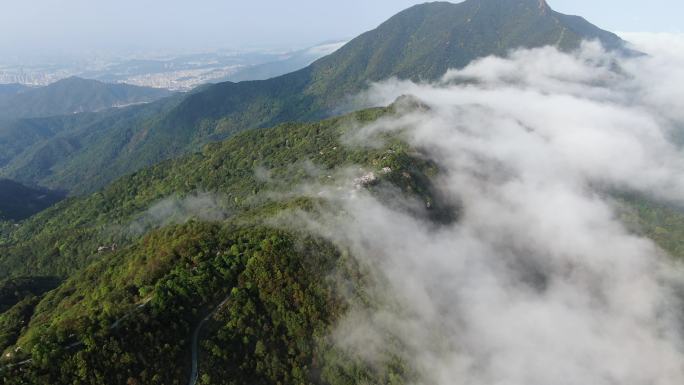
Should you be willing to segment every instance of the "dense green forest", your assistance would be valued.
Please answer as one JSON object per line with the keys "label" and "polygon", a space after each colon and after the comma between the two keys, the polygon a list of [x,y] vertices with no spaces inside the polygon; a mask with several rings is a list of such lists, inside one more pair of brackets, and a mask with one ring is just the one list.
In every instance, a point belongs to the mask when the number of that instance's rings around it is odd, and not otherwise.
{"label": "dense green forest", "polygon": [[[434,202],[432,212],[441,207],[428,179],[436,171],[433,165],[412,155],[412,151],[399,141],[391,138],[380,148],[353,149],[341,144],[341,137],[356,125],[395,112],[391,108],[367,110],[318,123],[281,125],[272,129],[248,131],[222,143],[210,144],[200,153],[167,162],[123,178],[104,190],[86,197],[69,199],[11,229],[0,260],[5,277],[54,275],[66,280],[54,291],[24,297],[3,314],[2,328],[6,362],[30,362],[3,369],[6,383],[99,383],[105,378],[144,383],[182,383],[188,370],[190,338],[197,323],[219,303],[227,299],[200,334],[204,337],[218,333],[200,348],[201,360],[228,360],[233,366],[224,365],[228,377],[203,365],[202,380],[225,378],[228,383],[319,383],[326,376],[336,383],[349,383],[348,375],[387,376],[349,361],[324,341],[330,326],[345,307],[330,287],[326,276],[348,264],[334,245],[296,232],[285,232],[265,225],[265,220],[290,209],[314,211],[319,204],[315,199],[295,196],[278,200],[267,199],[268,193],[289,190],[301,183],[338,183],[335,172],[356,164],[368,170],[393,169],[377,183],[389,183],[422,200]],[[172,212],[168,218],[147,217],[170,194],[174,202],[203,197],[196,192],[213,192],[211,210],[225,210],[228,220],[219,222]],[[229,313],[235,322],[221,323]],[[310,378],[315,371],[321,380]],[[321,356],[338,358],[324,361]]]}
{"label": "dense green forest", "polygon": [[143,159],[130,159],[126,167],[110,163],[113,157],[126,153],[130,141],[136,141],[136,133],[145,128],[149,124],[153,124],[159,116],[173,107],[182,99],[180,94],[147,104],[103,111],[42,118],[21,119],[0,123],[0,175],[26,184],[46,186],[63,191],[70,191],[72,195],[86,191],[92,191],[123,174],[133,166],[133,170],[149,163]]}
{"label": "dense green forest", "polygon": [[[80,272],[31,307],[35,309],[29,325],[18,341],[21,350],[9,349],[10,355],[20,362],[31,361],[15,367],[5,367],[0,374],[6,384],[72,384],[117,383],[186,384],[190,364],[189,349],[193,332],[202,318],[219,304],[223,305],[202,332],[203,337],[212,336],[202,343],[200,383],[221,383],[294,384],[311,383],[352,384],[361,379],[386,379],[404,375],[406,370],[402,365],[387,362],[391,370],[376,371],[335,350],[326,340],[334,321],[345,309],[345,302],[334,293],[332,280],[326,279],[332,271],[358,274],[333,245],[310,237],[261,227],[210,224],[193,221],[154,231],[129,248]],[[3,331],[10,328],[14,309],[23,309],[21,302],[0,319]]]}
{"label": "dense green forest", "polygon": [[[410,155],[407,146],[395,140],[384,149],[353,149],[340,143],[340,136],[359,122],[372,120],[383,114],[390,112],[392,108],[366,110],[343,117],[311,124],[285,124],[272,129],[248,131],[228,141],[207,145],[202,152],[178,159],[164,162],[121,179],[101,191],[82,198],[71,198],[29,219],[13,229],[6,245],[0,247],[3,256],[0,260],[0,277],[23,275],[50,275],[65,276],[98,258],[97,249],[102,246],[121,245],[150,227],[174,220],[175,211],[160,218],[150,218],[148,209],[161,202],[181,203],[205,192],[211,192],[216,198],[217,209],[229,213],[237,210],[249,212],[269,208],[276,212],[282,202],[268,203],[259,192],[284,191],[303,182],[335,182],[326,177],[337,167],[356,164],[379,170],[384,167],[412,172],[418,167],[429,167]],[[387,176],[422,192],[426,188],[417,182],[427,183],[425,176],[404,179],[396,177],[399,172]],[[255,170],[268,171],[269,178],[259,177]],[[312,164],[323,171],[308,170]]]}

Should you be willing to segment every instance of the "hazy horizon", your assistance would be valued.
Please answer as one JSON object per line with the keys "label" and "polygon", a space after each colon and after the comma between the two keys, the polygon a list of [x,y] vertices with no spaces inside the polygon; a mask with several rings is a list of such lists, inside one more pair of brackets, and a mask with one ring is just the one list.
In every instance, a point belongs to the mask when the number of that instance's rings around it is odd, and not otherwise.
{"label": "hazy horizon", "polygon": [[[178,0],[151,0],[144,4],[131,0],[102,4],[84,0],[67,0],[59,3],[48,0],[38,0],[27,2],[12,0],[4,3],[0,15],[0,50],[4,57],[25,58],[54,55],[77,56],[95,53],[112,54],[142,52],[196,52],[222,49],[271,48],[299,48],[314,45],[324,41],[347,39],[374,28],[397,12],[425,1],[407,0],[380,0],[371,2],[354,0],[344,2],[330,1],[295,0],[286,3],[273,1],[240,2],[207,0],[192,4]],[[560,12],[581,15],[600,27],[613,31],[636,32],[681,32],[677,15],[684,11],[684,4],[671,0],[654,0],[646,10],[640,0],[608,0],[600,2],[585,0],[547,0],[551,7]]]}

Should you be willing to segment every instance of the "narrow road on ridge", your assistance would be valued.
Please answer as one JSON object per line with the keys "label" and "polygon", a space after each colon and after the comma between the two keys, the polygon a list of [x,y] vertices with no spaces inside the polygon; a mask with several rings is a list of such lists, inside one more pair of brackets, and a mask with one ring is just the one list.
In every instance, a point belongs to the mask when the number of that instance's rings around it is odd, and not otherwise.
{"label": "narrow road on ridge", "polygon": [[213,311],[208,314],[204,319],[202,319],[193,332],[191,344],[191,360],[192,358],[190,379],[188,385],[196,385],[199,376],[198,365],[198,360],[199,350],[198,343],[199,337],[201,330],[204,325],[229,299],[231,295],[228,295],[219,305],[215,307]]}

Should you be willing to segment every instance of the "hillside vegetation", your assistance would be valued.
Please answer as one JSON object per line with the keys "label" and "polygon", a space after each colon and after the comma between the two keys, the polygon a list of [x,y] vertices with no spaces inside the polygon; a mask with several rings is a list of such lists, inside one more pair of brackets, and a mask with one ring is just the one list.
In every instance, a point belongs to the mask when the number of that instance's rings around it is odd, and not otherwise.
{"label": "hillside vegetation", "polygon": [[[290,210],[316,211],[318,200],[296,195],[272,200],[271,193],[290,191],[299,184],[340,183],[338,173],[355,164],[368,170],[392,169],[379,183],[388,183],[438,209],[440,200],[434,195],[428,177],[436,171],[430,163],[413,156],[412,151],[399,141],[389,140],[385,146],[373,149],[353,149],[341,144],[341,136],[359,124],[394,112],[391,108],[367,110],[318,123],[281,125],[272,129],[245,132],[225,142],[208,145],[201,153],[160,164],[124,178],[103,191],[83,198],[72,198],[32,218],[13,230],[0,251],[3,275],[7,277],[57,275],[66,280],[58,288],[39,298],[31,297],[10,307],[0,318],[5,338],[3,347],[13,363],[31,359],[24,365],[4,368],[5,383],[93,383],[137,381],[141,383],[167,384],[182,383],[188,369],[188,350],[193,329],[218,303],[228,299],[203,332],[225,342],[201,353],[202,359],[225,363],[229,383],[295,383],[320,382],[324,375],[339,379],[330,383],[347,383],[339,372],[357,366],[353,363],[336,363],[345,356],[334,352],[324,338],[345,306],[324,277],[348,264],[334,245],[295,231],[285,231],[268,225],[270,219]],[[204,371],[205,376],[221,376],[221,370]],[[364,367],[363,376],[383,375]],[[182,207],[192,200],[193,211],[183,212]],[[323,361],[323,354],[338,358]],[[226,214],[216,218],[216,209]],[[234,314],[226,324],[226,314]]]}

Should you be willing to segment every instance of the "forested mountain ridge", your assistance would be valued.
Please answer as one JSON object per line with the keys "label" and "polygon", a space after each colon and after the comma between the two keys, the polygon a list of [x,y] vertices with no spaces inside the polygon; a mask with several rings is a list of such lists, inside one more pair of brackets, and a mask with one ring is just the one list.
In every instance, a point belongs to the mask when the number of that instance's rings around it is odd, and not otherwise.
{"label": "forested mountain ridge", "polygon": [[171,95],[170,91],[166,90],[122,84],[111,84],[74,77],[70,77],[43,87],[29,88],[23,88],[16,92],[0,97],[0,121],[24,118],[34,118],[104,110],[109,108],[149,102]]}
{"label": "forested mountain ridge", "polygon": [[[550,9],[546,3],[535,0],[470,0],[457,4],[441,2],[418,5],[401,12],[376,28],[359,36],[332,54],[299,71],[263,81],[228,82],[202,87],[176,103],[156,103],[138,116],[136,110],[128,109],[117,115],[125,124],[109,119],[106,130],[95,130],[84,140],[81,133],[91,124],[103,126],[99,123],[76,123],[61,135],[31,145],[31,149],[10,160],[1,173],[9,178],[78,193],[92,192],[118,177],[162,160],[199,149],[202,144],[227,138],[245,129],[269,127],[286,121],[314,121],[351,108],[350,99],[373,82],[395,77],[418,80],[430,80],[440,77],[447,69],[463,67],[476,58],[492,55],[504,55],[514,48],[553,45],[565,50],[576,48],[583,39],[597,39],[610,49],[621,48],[624,42],[615,35],[597,28],[579,17],[562,15]],[[89,182],[76,184],[76,180]]]}
{"label": "forested mountain ridge", "polygon": [[[27,220],[14,230],[8,243],[0,248],[0,278],[28,275],[53,275],[65,277],[88,264],[98,246],[124,242],[139,235],[135,228],[140,225],[143,232],[168,220],[172,222],[176,220],[172,215],[167,218],[147,218],[144,213],[165,197],[179,200],[196,198],[217,211],[229,212],[251,208],[258,192],[268,188],[284,190],[312,177],[304,171],[308,161],[330,169],[348,164],[369,164],[369,157],[385,157],[383,164],[406,156],[405,146],[395,145],[403,151],[388,157],[380,150],[349,149],[339,143],[340,137],[353,122],[371,121],[392,110],[384,109],[370,109],[327,121],[305,124],[286,123],[271,129],[247,131],[227,141],[206,145],[200,153],[166,161],[121,178],[101,191],[83,197],[71,198]],[[269,174],[281,176],[273,180],[259,180],[254,170],[261,167],[271,170]],[[192,194],[211,191],[218,198],[205,200]],[[176,206],[169,214],[178,214]]]}
{"label": "forested mountain ridge", "polygon": [[39,185],[76,194],[95,190],[107,184],[117,177],[149,164],[145,157],[135,158],[128,158],[126,163],[112,163],[112,159],[124,156],[136,142],[137,135],[182,99],[182,95],[176,95],[147,104],[98,112],[43,118],[23,119],[10,122],[0,127],[0,175],[27,184]]}

